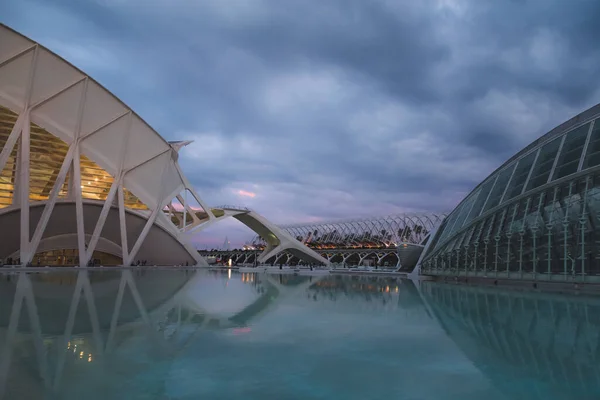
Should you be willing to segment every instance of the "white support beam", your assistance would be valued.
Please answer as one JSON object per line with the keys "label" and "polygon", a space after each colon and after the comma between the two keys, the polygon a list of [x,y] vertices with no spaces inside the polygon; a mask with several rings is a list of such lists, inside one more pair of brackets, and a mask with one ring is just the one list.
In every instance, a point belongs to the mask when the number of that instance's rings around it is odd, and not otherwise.
{"label": "white support beam", "polygon": [[156,154],[152,156],[147,158],[143,161],[131,167],[124,171],[125,174],[143,166],[147,164],[157,158],[173,150],[169,148],[169,149],[165,150],[162,150]]}
{"label": "white support beam", "polygon": [[169,211],[169,218],[171,221],[172,223],[172,217],[174,217],[177,219],[178,223],[177,227],[180,228],[183,226],[182,223],[182,221],[177,214],[172,204],[172,202],[171,201],[168,205]]}
{"label": "white support beam", "polygon": [[[184,188],[184,195],[183,199],[180,194],[176,196],[177,200],[182,204],[184,208],[182,229],[183,231],[191,229],[201,223],[200,219],[198,218],[193,209],[189,206],[187,199],[188,190]],[[187,225],[187,217],[188,213],[193,222]]]}
{"label": "white support beam", "polygon": [[35,254],[41,239],[46,228],[62,187],[66,178],[66,175],[72,165],[73,158],[75,150],[75,146],[71,145],[67,153],[60,170],[55,183],[53,187],[48,201],[45,206],[41,217],[38,223],[32,239],[29,245],[28,252],[28,256],[25,262],[33,261],[32,259]]}
{"label": "white support beam", "polygon": [[0,153],[0,171],[3,170],[13,150],[13,149],[19,138],[21,133],[23,124],[26,117],[26,113],[21,113],[18,117],[5,144]]}
{"label": "white support beam", "polygon": [[129,257],[129,251],[127,235],[126,223],[125,212],[124,198],[123,187],[121,183],[118,188],[118,206],[119,210],[120,232],[121,236],[122,258],[123,266],[129,266],[131,263],[128,261]]}
{"label": "white support beam", "polygon": [[100,131],[106,127],[117,121],[122,118],[128,115],[131,115],[131,111],[127,111],[123,113],[103,124],[97,128],[92,131],[85,134],[80,134],[80,138],[83,139],[93,135],[94,134]]}
{"label": "white support beam", "polygon": [[80,154],[79,143],[77,139],[74,144],[75,150],[73,162],[75,203],[76,213],[77,237],[78,244],[79,264],[80,268],[85,266],[84,260],[86,252],[84,219],[81,180]]}
{"label": "white support beam", "polygon": [[68,178],[67,191],[67,199],[74,201],[74,172],[73,163],[69,168]]}
{"label": "white support beam", "polygon": [[131,265],[131,263],[137,254],[146,237],[153,225],[159,213],[162,213],[163,208],[167,200],[163,199],[164,195],[165,182],[166,172],[169,165],[170,159],[165,162],[162,168],[160,181],[161,183],[160,187],[159,194],[156,199],[156,205],[136,241],[134,245],[128,255],[126,263],[124,259],[124,265]]}
{"label": "white support beam", "polygon": [[30,105],[30,109],[33,109],[39,107],[60,95],[86,79],[88,78],[86,76],[82,76],[77,78],[69,84],[66,85],[66,86],[59,90],[52,93],[45,98],[42,99],[33,104]]}
{"label": "white support beam", "polygon": [[81,137],[81,129],[86,100],[89,79],[86,77],[83,82],[83,86],[78,107],[78,113],[74,135],[75,139],[71,146],[74,146],[73,173],[73,186],[75,198],[77,233],[78,245],[79,267],[86,266],[85,257],[86,259],[85,232],[83,207],[82,190],[81,167],[80,163],[81,157],[80,151]]}
{"label": "white support beam", "polygon": [[29,52],[33,51],[37,48],[38,44],[33,44],[33,45],[15,54],[14,54],[7,59],[1,62],[0,63],[0,67],[2,67],[7,64],[13,61]]}
{"label": "white support beam", "polygon": [[177,197],[181,203],[182,201],[183,207],[183,227],[184,231],[186,229],[187,221],[187,211],[188,213],[187,206],[187,191],[184,191],[184,197],[185,198],[181,199],[181,196],[177,196]]}
{"label": "white support beam", "polygon": [[128,255],[127,260],[123,265],[131,265],[131,263],[137,254],[146,237],[153,225],[156,219],[158,214],[162,208],[160,204],[155,207],[147,221],[142,231],[138,237],[131,251]]}
{"label": "white support beam", "polygon": [[84,265],[87,265],[91,258],[95,249],[106,221],[109,212],[112,207],[113,201],[118,189],[121,184],[120,178],[115,178],[112,184],[100,214],[89,243],[88,242],[87,251],[85,255],[85,259],[83,261]]}
{"label": "white support beam", "polygon": [[[21,144],[19,150],[20,155],[19,160],[18,199],[20,206],[20,257],[22,265],[26,264],[30,239],[29,228],[29,187],[30,141],[30,129],[29,110],[26,109],[21,136]],[[14,191],[17,192],[16,186]]]}
{"label": "white support beam", "polygon": [[188,180],[181,170],[179,163],[175,163],[175,166],[179,175],[181,179],[184,184],[185,189],[189,190],[193,197],[204,210],[208,214],[209,220],[213,220],[216,218],[211,211],[209,206],[205,203],[195,191],[193,187]]}
{"label": "white support beam", "polygon": [[117,187],[118,205],[119,218],[122,253],[122,261],[124,266],[129,266],[130,264],[126,263],[129,252],[127,235],[126,220],[123,183],[124,179],[124,169],[125,159],[127,154],[129,137],[133,118],[133,113],[129,110],[128,115],[127,126],[122,136],[121,143],[119,161],[118,173],[116,174],[114,179],[119,182]]}

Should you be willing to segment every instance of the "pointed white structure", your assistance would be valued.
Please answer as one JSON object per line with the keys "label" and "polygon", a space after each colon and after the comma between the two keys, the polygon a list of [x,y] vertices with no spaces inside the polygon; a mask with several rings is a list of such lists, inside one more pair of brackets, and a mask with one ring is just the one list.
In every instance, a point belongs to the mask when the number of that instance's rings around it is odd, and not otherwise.
{"label": "pointed white structure", "polygon": [[229,241],[227,236],[226,235],[224,242],[222,246],[222,249],[225,251],[229,251],[230,249],[230,241]]}
{"label": "pointed white structure", "polygon": [[[111,93],[83,72],[41,45],[0,24],[0,227],[0,260],[12,259],[13,264],[70,264],[84,266],[91,262],[129,265],[137,260],[158,265],[190,264],[208,265],[189,241],[189,233],[211,224],[225,214],[222,210],[209,208],[195,191],[178,164],[178,153],[189,141],[167,142],[139,116]],[[278,231],[262,228],[271,225],[262,217],[253,215],[237,218],[262,232],[275,233],[277,247],[289,240]],[[306,258],[314,257],[310,251],[304,251]]]}

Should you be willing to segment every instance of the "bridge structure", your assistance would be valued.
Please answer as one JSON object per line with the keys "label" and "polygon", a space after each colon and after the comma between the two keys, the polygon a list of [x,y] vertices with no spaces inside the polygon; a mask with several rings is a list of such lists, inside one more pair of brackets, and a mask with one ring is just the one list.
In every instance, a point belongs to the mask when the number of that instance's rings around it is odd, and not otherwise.
{"label": "bridge structure", "polygon": [[[331,263],[351,265],[362,265],[365,261],[372,262],[376,260],[377,265],[382,265],[386,262],[390,265],[397,265],[398,261],[397,250],[395,246],[390,248],[360,249],[334,249],[322,250],[320,249],[314,250]],[[227,261],[231,259],[233,264],[254,264],[256,259],[260,256],[263,250],[250,249],[218,250],[199,250],[200,254],[206,257],[216,257],[217,259]],[[266,261],[266,263],[290,265],[296,265],[302,262],[299,258],[286,251],[284,251]]]}
{"label": "bridge structure", "polygon": [[[190,234],[198,232],[219,221],[230,217],[239,221],[256,233],[256,235],[262,238],[260,250],[260,254],[255,254],[254,262],[265,263],[269,260],[279,256],[284,252],[290,254],[307,263],[316,264],[329,265],[329,261],[314,250],[295,239],[290,233],[272,223],[265,218],[249,208],[241,206],[223,205],[209,209],[214,218],[209,218],[197,212],[190,212],[194,222],[185,229],[186,233]],[[175,222],[185,224],[184,220],[172,209],[169,209],[169,217]],[[211,254],[204,252],[200,252],[201,255],[210,256]]]}
{"label": "bridge structure", "polygon": [[[402,269],[412,269],[417,262],[431,233],[445,219],[445,214],[437,213],[410,214],[406,213],[376,217],[278,226],[278,228],[304,247],[313,250],[330,263],[345,266],[362,265],[398,267]],[[266,258],[263,254],[269,243],[258,233],[240,249],[227,250],[223,249],[216,249],[199,251],[202,255],[226,262],[231,260],[233,264],[254,264],[258,263],[296,265],[303,261],[293,253],[285,250]],[[260,259],[256,258],[261,254]]]}

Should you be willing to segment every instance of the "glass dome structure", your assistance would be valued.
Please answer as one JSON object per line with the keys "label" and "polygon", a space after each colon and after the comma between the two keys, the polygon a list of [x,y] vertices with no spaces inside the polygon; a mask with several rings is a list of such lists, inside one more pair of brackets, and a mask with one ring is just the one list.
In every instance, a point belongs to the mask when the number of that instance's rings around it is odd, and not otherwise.
{"label": "glass dome structure", "polygon": [[425,252],[420,265],[422,274],[433,275],[472,276],[561,281],[595,281],[600,273],[600,103],[570,119],[536,140],[512,157],[480,183],[444,220]]}

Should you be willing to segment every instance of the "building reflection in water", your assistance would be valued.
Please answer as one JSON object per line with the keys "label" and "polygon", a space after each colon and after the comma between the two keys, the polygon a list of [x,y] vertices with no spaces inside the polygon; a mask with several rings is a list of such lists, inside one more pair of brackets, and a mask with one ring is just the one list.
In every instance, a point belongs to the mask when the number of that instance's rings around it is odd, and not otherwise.
{"label": "building reflection in water", "polygon": [[[290,304],[309,310],[316,306],[322,312],[357,313],[356,319],[369,315],[409,316],[403,322],[424,321],[448,336],[460,350],[493,385],[509,399],[600,399],[600,375],[597,362],[600,349],[600,299],[532,293],[427,282],[416,283],[392,278],[344,277],[335,276],[317,277],[161,270],[123,270],[96,272],[20,273],[0,274],[0,399],[34,398],[87,399],[123,398],[125,392],[152,398],[167,398],[165,379],[170,373],[173,362],[194,343],[205,339],[201,332],[229,330],[235,335],[248,335],[263,316],[275,313],[281,305]],[[231,312],[220,313],[208,303],[219,304],[243,292],[245,297]],[[222,290],[219,298],[202,297],[203,292],[213,296],[215,285]]]}
{"label": "building reflection in water", "polygon": [[[149,313],[159,311],[187,282],[192,272],[173,273],[164,271],[123,271],[89,273],[85,271],[74,273],[13,273],[0,275],[0,398],[83,398],[94,392],[99,396],[107,387],[105,378],[111,379],[113,383],[123,383],[135,376],[136,366],[141,367],[152,358],[161,359],[172,349],[159,333],[158,325],[151,320]],[[144,341],[153,345],[141,347],[147,350],[132,357],[131,350]]]}
{"label": "building reflection in water", "polygon": [[510,399],[600,399],[600,298],[549,294],[429,282],[422,282],[420,288],[422,296],[445,331],[469,359]]}

